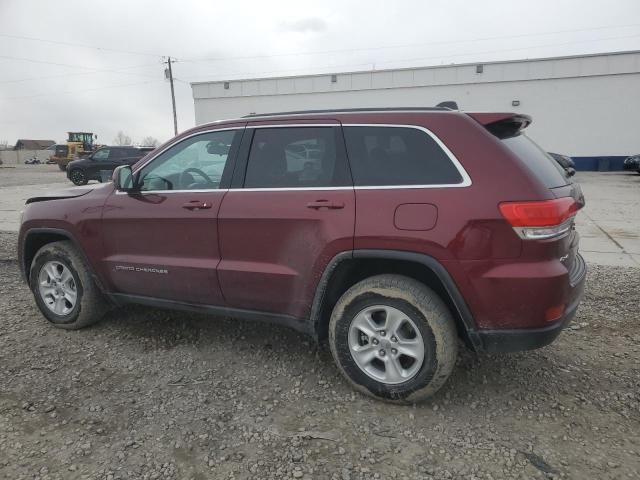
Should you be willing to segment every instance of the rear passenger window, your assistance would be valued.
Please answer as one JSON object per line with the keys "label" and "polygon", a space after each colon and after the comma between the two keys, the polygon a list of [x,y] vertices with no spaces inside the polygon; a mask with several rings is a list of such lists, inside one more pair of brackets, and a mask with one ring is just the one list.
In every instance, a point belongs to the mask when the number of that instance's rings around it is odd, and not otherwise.
{"label": "rear passenger window", "polygon": [[127,155],[127,149],[112,149],[109,158],[111,160],[116,160],[121,158],[125,158]]}
{"label": "rear passenger window", "polygon": [[412,185],[450,185],[462,183],[463,178],[451,159],[432,137],[425,132],[416,128],[398,127],[348,126],[344,130],[348,156],[355,186]]}
{"label": "rear passenger window", "polygon": [[255,130],[248,161],[245,179],[245,188],[294,188],[344,186],[348,184],[346,161],[336,148],[338,131],[337,127],[299,127],[281,128],[260,128]]}

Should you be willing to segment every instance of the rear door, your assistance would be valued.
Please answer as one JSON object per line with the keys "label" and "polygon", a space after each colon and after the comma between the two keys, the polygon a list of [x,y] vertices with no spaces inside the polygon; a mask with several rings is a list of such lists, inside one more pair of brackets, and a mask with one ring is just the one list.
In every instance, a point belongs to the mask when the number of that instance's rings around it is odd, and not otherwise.
{"label": "rear door", "polygon": [[214,305],[224,305],[216,273],[220,255],[218,241],[217,214],[233,173],[233,164],[243,132],[243,126],[196,133],[178,141],[145,164],[139,167],[134,174],[140,187],[137,193],[112,192],[104,207],[103,219],[104,267],[113,290],[117,293],[183,302]]}
{"label": "rear door", "polygon": [[416,125],[344,124],[343,129],[356,192],[357,207],[355,237],[355,249],[380,248],[381,244],[389,248],[424,253],[443,260],[449,258],[448,245],[455,233],[463,229],[465,217],[457,213],[464,205],[464,188],[471,184],[470,178],[449,150],[430,130]]}
{"label": "rear door", "polygon": [[222,259],[217,269],[224,298],[231,307],[282,314],[300,318],[308,317],[316,286],[327,264],[336,253],[352,249],[355,218],[355,200],[338,121],[279,125],[254,123],[248,125],[231,188],[223,200],[219,216],[219,234]]}

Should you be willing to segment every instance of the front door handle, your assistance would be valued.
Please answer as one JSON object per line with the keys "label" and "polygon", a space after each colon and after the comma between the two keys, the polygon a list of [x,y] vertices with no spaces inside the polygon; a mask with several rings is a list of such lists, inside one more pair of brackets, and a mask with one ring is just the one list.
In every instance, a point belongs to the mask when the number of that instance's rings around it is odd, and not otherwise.
{"label": "front door handle", "polygon": [[190,201],[183,204],[182,208],[188,209],[191,210],[210,209],[213,205],[210,203],[194,200],[195,201]]}
{"label": "front door handle", "polygon": [[316,200],[306,204],[306,207],[318,210],[321,208],[334,209],[341,209],[345,207],[344,202],[332,202],[328,200]]}

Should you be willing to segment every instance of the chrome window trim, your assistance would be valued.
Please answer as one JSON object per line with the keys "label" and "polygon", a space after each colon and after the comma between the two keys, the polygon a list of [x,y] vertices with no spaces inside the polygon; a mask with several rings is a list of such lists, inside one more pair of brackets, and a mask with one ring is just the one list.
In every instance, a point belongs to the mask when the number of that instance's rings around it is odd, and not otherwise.
{"label": "chrome window trim", "polygon": [[342,127],[374,127],[397,128],[411,128],[422,131],[435,141],[437,145],[441,148],[456,168],[462,179],[462,182],[453,184],[437,184],[415,185],[393,185],[371,186],[355,186],[354,188],[358,190],[389,189],[403,189],[418,188],[422,189],[429,188],[462,188],[471,186],[472,182],[470,177],[462,165],[457,158],[440,138],[430,130],[420,125],[402,124],[386,124],[368,123],[364,124],[358,123],[350,123],[346,124],[342,124]]}
{"label": "chrome window trim", "polygon": [[183,193],[205,193],[226,192],[230,189],[209,189],[177,190],[160,190],[142,191],[134,192],[120,191],[116,190],[116,195],[128,195],[132,194],[139,195],[164,194]]}
{"label": "chrome window trim", "polygon": [[131,173],[136,174],[147,165],[157,158],[169,149],[178,144],[190,138],[200,135],[217,132],[235,130],[243,130],[247,127],[245,126],[241,127],[217,128],[208,129],[196,132],[182,138],[178,141],[172,143],[164,148],[154,155],[142,165]]}
{"label": "chrome window trim", "polygon": [[[170,148],[187,139],[198,135],[220,131],[241,130],[248,128],[284,128],[307,127],[379,127],[402,128],[412,128],[422,131],[435,141],[454,165],[463,179],[462,183],[452,184],[391,185],[323,187],[275,187],[253,188],[208,189],[196,190],[161,190],[137,192],[139,194],[203,193],[216,192],[237,192],[241,191],[250,192],[309,191],[372,190],[453,188],[462,188],[472,186],[472,181],[467,172],[457,158],[437,135],[423,126],[408,124],[362,123],[347,123],[343,124],[337,123],[311,123],[256,125],[247,124],[242,127],[214,128],[194,133],[181,139],[167,146],[147,161],[133,172],[135,174],[159,156]],[[129,192],[121,192],[117,191],[116,194],[129,194]]]}
{"label": "chrome window trim", "polygon": [[326,124],[285,124],[263,125],[254,126],[248,124],[246,128],[274,128],[307,127],[319,126],[328,127],[338,126],[345,127],[380,127],[403,128],[412,128],[422,131],[435,141],[437,145],[441,148],[456,168],[462,179],[462,182],[454,184],[432,184],[410,185],[391,185],[369,186],[331,187],[275,187],[253,188],[237,188],[229,189],[229,191],[289,191],[344,190],[350,189],[359,190],[378,190],[401,189],[423,189],[446,188],[462,188],[471,186],[472,182],[470,177],[462,165],[457,158],[437,135],[423,126],[408,124],[359,123],[350,123],[342,124],[338,123]]}
{"label": "chrome window trim", "polygon": [[281,128],[304,127],[339,127],[342,125],[338,122],[334,123],[312,123],[290,124],[283,124],[261,125],[250,125],[248,124],[246,128],[252,128],[256,129],[263,128]]}
{"label": "chrome window trim", "polygon": [[354,190],[354,186],[337,186],[333,187],[275,187],[253,188],[231,188],[227,191],[234,192],[263,192],[268,191],[268,192],[291,191],[331,191],[350,190]]}

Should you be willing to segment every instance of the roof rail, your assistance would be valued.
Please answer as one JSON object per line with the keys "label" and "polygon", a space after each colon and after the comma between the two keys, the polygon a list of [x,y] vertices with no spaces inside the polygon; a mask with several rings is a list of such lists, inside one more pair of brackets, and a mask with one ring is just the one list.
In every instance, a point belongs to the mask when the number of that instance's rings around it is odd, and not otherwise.
{"label": "roof rail", "polygon": [[[342,109],[310,110],[290,111],[253,114],[246,115],[240,118],[250,118],[272,116],[297,115],[302,114],[343,113],[372,112],[399,111],[447,111],[452,109],[445,106],[439,105],[435,107],[380,107],[352,108]],[[455,104],[455,102],[443,102],[446,103],[451,103]]]}

